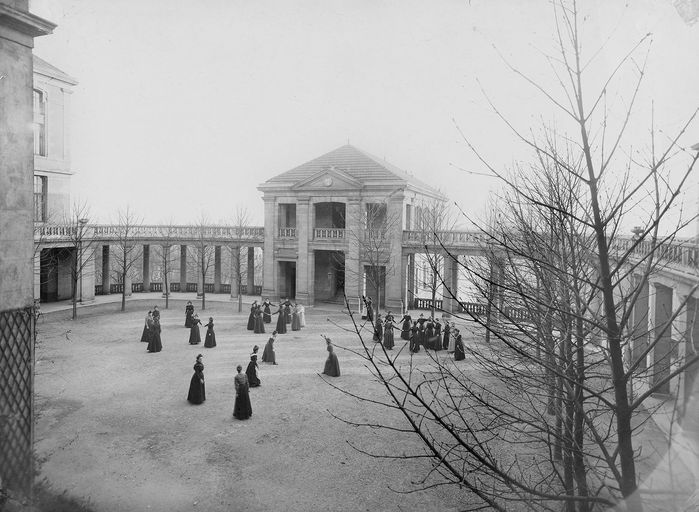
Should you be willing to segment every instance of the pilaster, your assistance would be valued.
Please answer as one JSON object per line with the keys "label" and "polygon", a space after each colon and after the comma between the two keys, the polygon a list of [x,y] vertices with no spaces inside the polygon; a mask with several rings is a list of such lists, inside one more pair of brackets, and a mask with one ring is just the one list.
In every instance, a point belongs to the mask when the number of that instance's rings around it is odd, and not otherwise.
{"label": "pilaster", "polygon": [[254,291],[255,281],[254,277],[255,271],[255,259],[254,246],[249,246],[247,253],[247,295],[254,295]]}
{"label": "pilaster", "polygon": [[93,301],[95,297],[95,252],[96,248],[91,246],[83,249],[82,260],[82,269],[80,275],[80,292],[79,296],[80,302],[84,303]]}
{"label": "pilaster", "polygon": [[363,272],[360,259],[360,247],[359,238],[363,236],[363,227],[360,223],[362,218],[360,210],[361,201],[357,198],[348,198],[346,205],[346,231],[349,235],[348,240],[348,249],[345,255],[345,294],[350,304],[353,308],[356,304],[357,311],[361,311],[363,304],[361,303]]}
{"label": "pilaster", "polygon": [[151,271],[150,258],[150,246],[144,243],[142,253],[142,268],[143,290],[145,292],[150,292]]}
{"label": "pilaster", "polygon": [[315,260],[309,256],[314,256],[308,246],[311,229],[311,219],[309,213],[309,198],[298,198],[296,209],[296,222],[298,246],[296,272],[296,300],[307,305],[312,304],[310,297],[313,291],[314,283],[309,278],[312,272],[311,267]]}
{"label": "pilaster", "polygon": [[184,245],[180,245],[180,268],[179,270],[180,292],[186,292],[187,276],[187,245],[182,244]]}
{"label": "pilaster", "polygon": [[264,233],[263,262],[263,296],[276,300],[278,287],[276,281],[274,246],[274,240],[277,229],[277,221],[275,213],[275,203],[274,198],[264,197],[264,224],[265,228]]}
{"label": "pilaster", "polygon": [[102,245],[102,294],[111,294],[111,274],[110,251],[110,245]]}
{"label": "pilaster", "polygon": [[387,236],[390,246],[390,255],[388,265],[386,269],[386,288],[385,309],[397,312],[401,310],[401,270],[400,265],[402,254],[402,230],[403,194],[396,194],[389,199],[387,210],[388,227]]}
{"label": "pilaster", "polygon": [[215,246],[214,253],[214,293],[221,293],[221,276],[222,272],[221,265],[221,246]]}

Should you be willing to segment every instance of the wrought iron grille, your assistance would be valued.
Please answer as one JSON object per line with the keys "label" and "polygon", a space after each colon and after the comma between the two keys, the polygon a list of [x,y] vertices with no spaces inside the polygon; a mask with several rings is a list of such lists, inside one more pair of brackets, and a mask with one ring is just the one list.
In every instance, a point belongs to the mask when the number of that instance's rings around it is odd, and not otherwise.
{"label": "wrought iron grille", "polygon": [[33,458],[32,454],[33,432],[33,379],[35,310],[33,306],[22,309],[10,310],[0,312],[0,476],[5,487],[26,493],[30,492],[33,479]]}

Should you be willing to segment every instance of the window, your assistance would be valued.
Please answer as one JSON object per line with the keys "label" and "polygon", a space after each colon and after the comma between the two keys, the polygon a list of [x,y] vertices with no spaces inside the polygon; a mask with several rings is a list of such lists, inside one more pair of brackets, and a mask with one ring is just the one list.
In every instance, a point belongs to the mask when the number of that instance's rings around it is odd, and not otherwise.
{"label": "window", "polygon": [[33,119],[34,141],[34,155],[46,156],[46,98],[43,92],[35,89],[33,92]]}
{"label": "window", "polygon": [[46,222],[47,191],[47,177],[43,176],[38,176],[34,175],[34,220],[37,222]]}

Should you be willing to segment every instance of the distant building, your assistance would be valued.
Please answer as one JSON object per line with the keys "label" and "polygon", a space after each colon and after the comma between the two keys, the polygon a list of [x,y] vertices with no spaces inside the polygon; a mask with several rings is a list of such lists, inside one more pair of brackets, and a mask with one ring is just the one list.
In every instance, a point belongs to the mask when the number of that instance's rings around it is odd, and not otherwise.
{"label": "distant building", "polygon": [[265,220],[264,265],[264,282],[263,295],[274,299],[287,297],[310,305],[317,301],[340,301],[344,292],[354,305],[361,295],[369,294],[375,303],[397,311],[404,305],[408,289],[414,288],[406,279],[406,268],[413,267],[412,256],[402,252],[403,232],[414,228],[425,204],[447,201],[442,193],[395,166],[351,145],[346,145],[272,178],[257,187],[263,194]]}
{"label": "distant building", "polygon": [[33,105],[34,189],[34,222],[47,222],[62,223],[70,212],[70,180],[72,173],[70,151],[70,119],[72,87],[78,84],[76,80],[34,54],[33,59]]}
{"label": "distant building", "polygon": [[[76,80],[49,63],[33,55],[33,104],[34,200],[34,223],[74,224],[76,219],[70,219],[71,211],[70,184],[73,172],[70,155],[70,131],[71,97]],[[54,244],[50,246],[43,244],[35,256],[35,296],[43,302],[69,299],[72,295],[71,264],[76,248]],[[94,292],[90,290],[90,297],[94,296]]]}

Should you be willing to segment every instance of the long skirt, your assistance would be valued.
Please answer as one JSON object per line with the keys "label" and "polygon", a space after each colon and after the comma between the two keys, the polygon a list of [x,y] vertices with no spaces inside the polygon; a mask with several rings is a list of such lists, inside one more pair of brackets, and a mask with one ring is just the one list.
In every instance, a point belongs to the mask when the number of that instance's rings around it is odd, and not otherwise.
{"label": "long skirt", "polygon": [[291,327],[292,331],[299,331],[301,328],[299,314],[295,312],[292,314],[292,318]]}
{"label": "long skirt", "polygon": [[191,328],[190,331],[189,344],[199,344],[201,341],[200,331],[197,323],[194,323]]}
{"label": "long skirt", "polygon": [[449,331],[444,331],[443,336],[442,348],[445,350],[447,350],[449,346],[449,340],[450,336],[449,335]]}
{"label": "long skirt", "polygon": [[263,319],[261,315],[257,315],[255,318],[254,323],[254,333],[265,333],[265,331]]}
{"label": "long skirt", "polygon": [[407,320],[403,323],[401,331],[401,338],[405,340],[409,340],[410,338],[410,326],[411,328],[410,322]]}
{"label": "long skirt", "polygon": [[149,342],[150,334],[150,329],[147,328],[149,327],[144,326],[144,327],[140,341],[143,342]]}
{"label": "long skirt", "polygon": [[455,343],[454,359],[457,361],[462,360],[466,359],[465,358],[465,353],[463,345],[461,341],[459,341]]}
{"label": "long skirt", "polygon": [[160,352],[162,349],[162,344],[160,334],[157,329],[153,329],[151,335],[148,345],[147,350],[149,352]]}
{"label": "long skirt", "polygon": [[206,348],[211,348],[216,347],[216,341],[215,334],[213,330],[214,329],[208,329],[207,327],[207,331],[205,339],[204,346]]}
{"label": "long skirt", "polygon": [[195,373],[192,377],[190,383],[189,391],[187,399],[190,403],[195,404],[200,404],[204,402],[206,398],[205,395],[205,384],[200,380],[199,376]]}
{"label": "long skirt", "polygon": [[246,370],[246,374],[248,378],[249,386],[252,387],[257,387],[261,385],[261,381],[257,374],[256,368],[253,362],[250,362]]}
{"label": "long skirt", "polygon": [[247,326],[247,330],[252,331],[254,330],[255,319],[255,315],[252,311],[249,316]]}
{"label": "long skirt", "polygon": [[409,348],[411,352],[416,353],[420,351],[420,346],[419,337],[416,331],[415,333],[413,333],[410,339]]}
{"label": "long skirt", "polygon": [[383,343],[384,347],[388,350],[391,350],[394,346],[394,333],[392,328],[391,327],[387,327],[384,334]]}
{"label": "long skirt", "polygon": [[339,377],[340,373],[339,362],[337,357],[334,353],[330,353],[325,363],[323,374],[333,377]]}
{"label": "long skirt", "polygon": [[279,313],[276,329],[279,335],[280,334],[284,334],[286,333],[286,329],[285,314],[282,312],[283,313]]}
{"label": "long skirt", "polygon": [[268,363],[276,364],[276,355],[272,343],[268,342],[265,347],[260,361]]}
{"label": "long skirt", "polygon": [[189,328],[191,328],[192,324],[192,314],[186,314],[186,317],[184,327]]}
{"label": "long skirt", "polygon": [[383,328],[382,324],[377,322],[377,323],[374,328],[374,332],[373,339],[374,342],[381,342],[383,338]]}
{"label": "long skirt", "polygon": [[305,317],[305,311],[301,311],[303,312],[299,312],[299,320],[301,328],[306,326]]}
{"label": "long skirt", "polygon": [[450,335],[449,338],[447,351],[452,354],[455,350],[455,337],[452,335]]}
{"label": "long skirt", "polygon": [[246,388],[240,390],[236,396],[234,407],[233,415],[236,419],[243,420],[250,418],[252,415],[252,409],[248,389]]}
{"label": "long skirt", "polygon": [[265,306],[263,312],[263,322],[266,323],[271,323],[271,313],[270,308],[269,306]]}
{"label": "long skirt", "polygon": [[291,322],[291,313],[290,308],[289,310],[285,310],[285,320],[286,324],[290,324]]}

